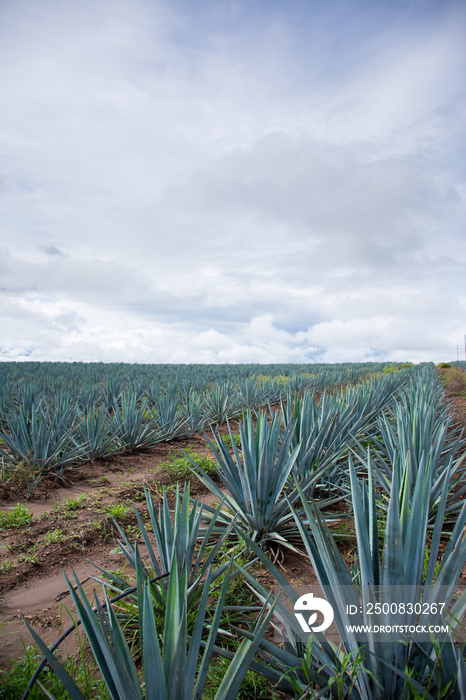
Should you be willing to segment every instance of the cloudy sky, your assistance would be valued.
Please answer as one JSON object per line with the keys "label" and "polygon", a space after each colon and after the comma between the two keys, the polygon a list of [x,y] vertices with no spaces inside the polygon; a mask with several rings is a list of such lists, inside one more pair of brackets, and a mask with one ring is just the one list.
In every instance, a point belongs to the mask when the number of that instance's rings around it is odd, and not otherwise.
{"label": "cloudy sky", "polygon": [[0,0],[0,359],[154,362],[250,362],[437,361],[463,358],[466,327],[466,109],[466,3],[447,0],[14,0]]}

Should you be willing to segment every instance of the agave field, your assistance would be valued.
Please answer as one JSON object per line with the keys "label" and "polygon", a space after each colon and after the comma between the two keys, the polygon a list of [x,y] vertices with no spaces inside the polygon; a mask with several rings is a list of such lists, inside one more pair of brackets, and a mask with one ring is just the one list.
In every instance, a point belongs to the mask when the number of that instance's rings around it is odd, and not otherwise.
{"label": "agave field", "polygon": [[145,449],[164,441],[174,440],[201,432],[211,424],[221,424],[247,409],[255,410],[282,400],[289,392],[300,393],[306,390],[322,391],[355,381],[384,367],[375,365],[313,365],[311,373],[308,366],[239,366],[109,365],[46,363],[3,363],[0,376],[0,457],[2,461],[2,483],[24,482],[29,497],[43,479],[60,479],[68,465]]}
{"label": "agave field", "polygon": [[[47,624],[59,636],[49,613],[25,619],[37,646],[14,689],[12,679],[20,666],[3,670],[0,698],[26,697],[147,699],[326,698],[376,700],[406,698],[466,698],[465,648],[460,641],[466,602],[464,569],[466,561],[466,441],[452,410],[446,381],[434,364],[244,365],[119,365],[40,363],[5,363],[0,369],[0,449],[3,504],[0,514],[0,584],[5,603],[27,582],[29,592],[59,564],[66,572],[61,586],[75,606],[73,632],[81,640],[78,653],[60,658],[44,644],[38,624]],[[410,635],[386,643],[371,632],[348,635],[348,599],[357,605],[359,624],[368,625],[367,613],[359,611],[360,592],[377,597],[381,589],[416,591],[418,602],[434,610],[446,609],[451,630],[446,637],[419,640]],[[298,599],[297,584],[316,584],[333,608],[338,640],[319,631],[304,637],[293,607]],[[64,492],[83,478],[88,490],[76,499],[67,498],[40,515],[33,509],[55,490]],[[393,625],[393,612],[380,607],[378,626]],[[465,363],[452,363],[456,382],[461,384]],[[33,673],[43,654],[49,664]]]}

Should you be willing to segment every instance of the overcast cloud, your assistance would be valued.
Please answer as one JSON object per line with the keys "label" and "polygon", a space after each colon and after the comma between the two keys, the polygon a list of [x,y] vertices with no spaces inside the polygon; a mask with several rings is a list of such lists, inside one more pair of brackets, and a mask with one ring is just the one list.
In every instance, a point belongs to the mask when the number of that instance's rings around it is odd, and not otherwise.
{"label": "overcast cloud", "polygon": [[0,0],[0,359],[165,362],[439,361],[464,357],[463,337],[466,332],[466,136],[466,4],[447,0],[232,0]]}

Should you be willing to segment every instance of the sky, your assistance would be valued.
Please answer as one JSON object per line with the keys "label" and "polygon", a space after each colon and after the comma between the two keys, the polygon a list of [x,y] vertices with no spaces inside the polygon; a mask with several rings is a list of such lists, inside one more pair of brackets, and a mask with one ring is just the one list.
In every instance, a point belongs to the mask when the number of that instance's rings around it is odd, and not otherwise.
{"label": "sky", "polygon": [[0,360],[190,363],[420,362],[464,359],[466,324],[466,3],[446,0],[23,0],[0,0]]}

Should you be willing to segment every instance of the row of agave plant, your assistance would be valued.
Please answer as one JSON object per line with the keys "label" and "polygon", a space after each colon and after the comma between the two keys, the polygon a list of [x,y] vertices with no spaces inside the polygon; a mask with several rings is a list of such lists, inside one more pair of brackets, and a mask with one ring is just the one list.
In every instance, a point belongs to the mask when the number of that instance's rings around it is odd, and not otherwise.
{"label": "row of agave plant", "polygon": [[341,383],[355,382],[365,375],[383,371],[387,366],[382,363],[326,365],[154,365],[58,363],[0,363],[0,425],[6,416],[20,408],[28,412],[42,402],[47,405],[54,405],[59,396],[71,396],[82,411],[91,406],[111,408],[122,393],[133,394],[139,399],[168,394],[185,403],[191,393],[202,395],[217,386],[230,388],[229,393],[245,394],[252,398],[266,390],[279,395],[286,388],[293,391],[302,391],[308,388],[318,388],[336,386]]}
{"label": "row of agave plant", "polygon": [[[466,679],[465,648],[458,648],[450,635],[443,643],[411,639],[383,644],[372,634],[346,634],[345,627],[356,622],[347,613],[348,590],[356,606],[361,591],[372,593],[388,586],[419,590],[420,600],[430,606],[446,603],[452,621],[461,619],[466,609],[466,595],[454,596],[466,559],[463,441],[450,418],[436,373],[423,370],[405,381],[376,382],[375,396],[367,383],[319,400],[329,420],[324,420],[312,396],[290,396],[280,411],[259,412],[256,422],[249,412],[240,425],[241,449],[228,450],[217,431],[210,442],[221,487],[193,461],[192,469],[220,499],[216,509],[189,498],[189,487],[177,494],[172,512],[166,493],[158,510],[146,490],[150,528],[135,508],[140,534],[134,542],[120,529],[120,547],[137,580],[134,587],[114,573],[101,569],[106,605],[92,610],[78,581],[69,588],[109,697],[178,700],[204,697],[214,656],[226,659],[228,667],[216,690],[215,699],[236,699],[248,668],[270,680],[280,697],[388,700],[403,698],[465,698]],[[303,547],[335,613],[335,621],[343,641],[337,646],[321,633],[311,634],[306,644],[292,608],[299,596],[274,562],[280,547]],[[340,553],[328,520],[343,516],[331,511],[337,499],[345,502],[355,527],[355,561],[349,564]],[[34,632],[30,631],[74,700],[83,697],[73,681]],[[253,573],[255,560],[265,566],[289,599],[274,596]],[[229,598],[230,586],[241,577],[256,598],[257,606],[247,606]],[[279,645],[266,632],[272,624],[282,637]],[[376,622],[385,626],[394,622],[381,610]],[[364,611],[359,613],[356,624],[373,624]],[[109,596],[113,593],[125,596],[112,606]],[[141,544],[148,550],[143,562]]]}
{"label": "row of agave plant", "polygon": [[[11,478],[26,482],[30,496],[41,481],[48,476],[61,477],[66,466],[126,452],[132,452],[150,447],[160,442],[189,436],[202,431],[210,424],[220,424],[248,409],[256,409],[269,404],[277,404],[288,392],[300,393],[311,390],[322,392],[327,388],[335,388],[347,374],[324,372],[275,378],[244,378],[241,382],[225,381],[210,384],[201,392],[194,390],[186,380],[164,389],[156,382],[126,390],[117,376],[101,386],[95,386],[86,391],[63,389],[57,393],[40,392],[34,384],[20,385],[8,405],[0,415],[0,453],[3,481]],[[327,412],[323,407],[320,414],[327,416]]]}
{"label": "row of agave plant", "polygon": [[142,450],[161,442],[186,437],[202,431],[209,423],[221,423],[238,414],[245,408],[256,408],[269,402],[277,402],[285,389],[275,381],[262,384],[249,380],[245,383],[243,391],[229,383],[212,386],[203,395],[192,390],[183,397],[174,394],[157,392],[156,387],[149,386],[142,396],[132,392],[112,392],[108,386],[102,394],[104,401],[98,402],[92,394],[76,397],[70,392],[61,392],[50,401],[43,397],[36,401],[33,392],[27,391],[20,394],[18,403],[5,414],[0,429],[0,455],[3,461],[4,479],[7,474],[27,477],[29,496],[44,477],[61,477],[66,466],[122,453]]}
{"label": "row of agave plant", "polygon": [[32,388],[37,397],[45,393],[51,397],[55,394],[65,390],[86,394],[90,391],[102,389],[117,394],[124,390],[142,394],[147,386],[157,385],[160,391],[171,390],[175,387],[183,391],[193,389],[199,392],[204,391],[209,385],[226,382],[238,384],[250,378],[269,377],[282,377],[300,386],[308,376],[324,377],[326,382],[356,381],[365,374],[380,372],[386,367],[387,363],[294,364],[280,364],[202,365],[99,363],[2,362],[0,366],[0,414],[16,398],[18,387]]}

